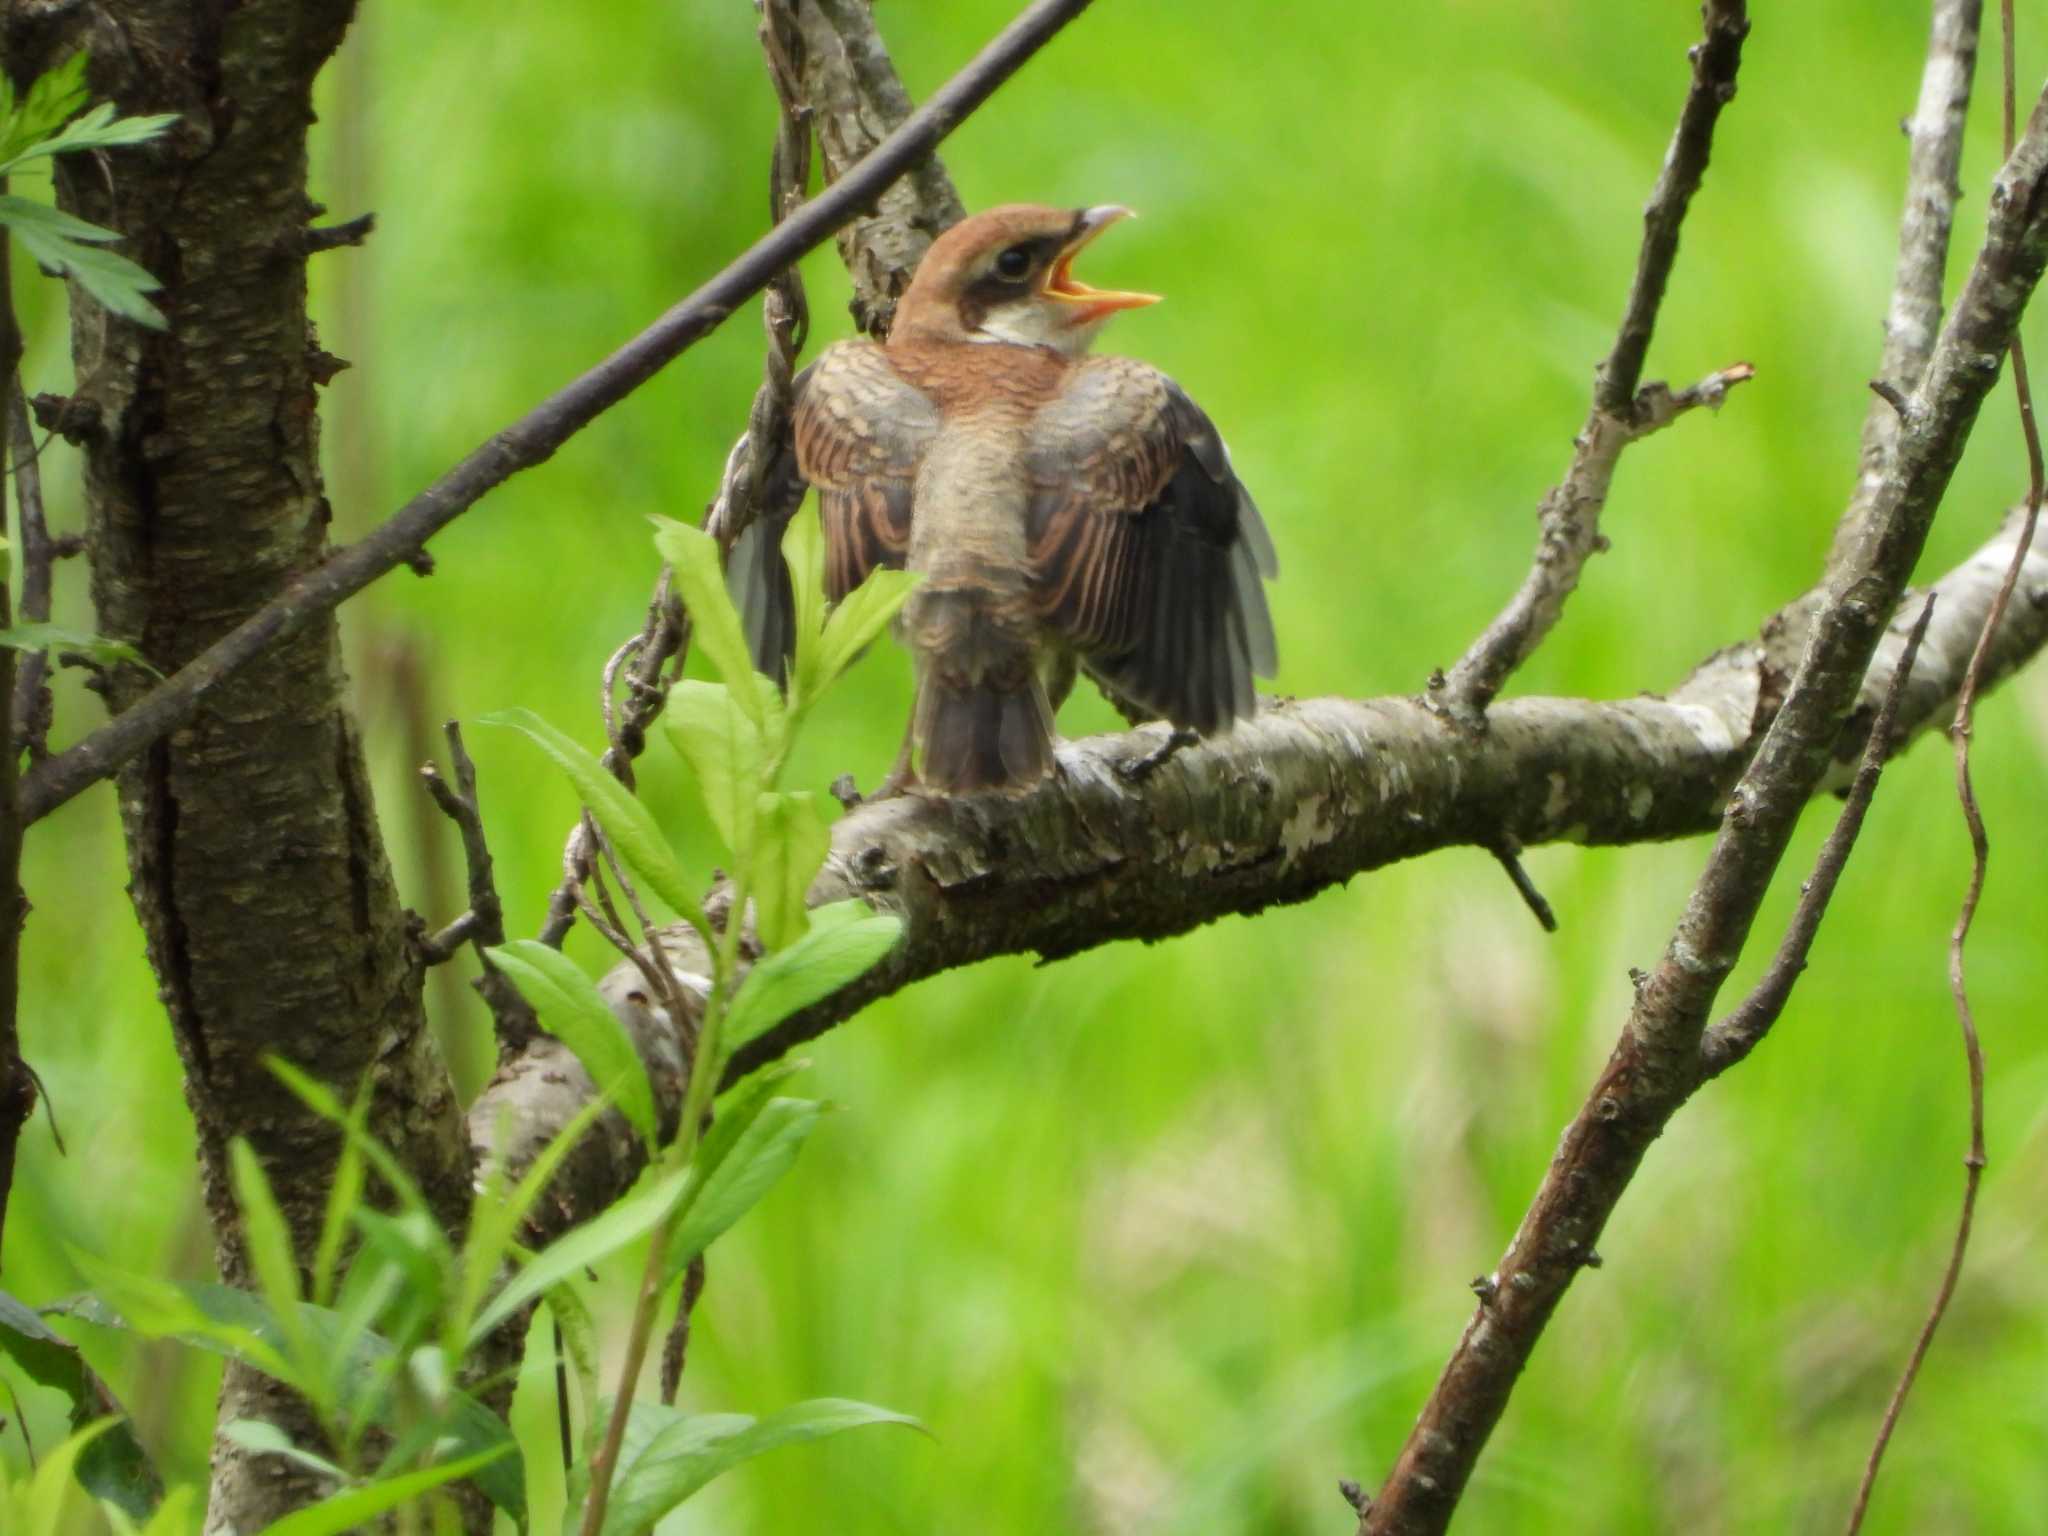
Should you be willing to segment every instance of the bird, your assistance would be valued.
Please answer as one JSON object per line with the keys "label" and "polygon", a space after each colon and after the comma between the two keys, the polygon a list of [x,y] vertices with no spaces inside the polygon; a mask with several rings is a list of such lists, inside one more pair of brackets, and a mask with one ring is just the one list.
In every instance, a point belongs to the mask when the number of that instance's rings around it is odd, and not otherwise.
{"label": "bird", "polygon": [[[836,341],[793,382],[794,485],[816,488],[824,535],[826,596],[838,603],[878,565],[921,574],[895,624],[915,662],[916,697],[901,757],[883,788],[946,796],[1030,790],[1054,771],[1054,713],[1081,668],[1132,718],[1163,717],[1180,733],[1215,736],[1256,711],[1253,677],[1274,674],[1277,648],[1263,584],[1279,572],[1271,538],[1212,421],[1168,375],[1138,360],[1089,352],[1112,316],[1157,303],[1155,294],[1091,288],[1071,272],[1079,252],[1132,211],[1119,204],[1071,209],[1012,203],[961,220],[934,240],[901,298],[886,342]],[[728,569],[758,667],[778,677],[794,649],[793,589],[778,546],[795,502],[782,499],[783,515],[756,520],[734,544]]]}

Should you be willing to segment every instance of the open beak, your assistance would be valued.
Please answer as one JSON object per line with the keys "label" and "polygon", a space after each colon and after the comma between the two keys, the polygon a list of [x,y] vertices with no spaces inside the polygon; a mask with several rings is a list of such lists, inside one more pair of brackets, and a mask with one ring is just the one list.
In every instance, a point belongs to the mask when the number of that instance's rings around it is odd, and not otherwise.
{"label": "open beak", "polygon": [[1120,205],[1103,205],[1083,210],[1077,218],[1075,232],[1046,276],[1044,296],[1075,306],[1074,324],[1095,322],[1117,311],[1147,306],[1159,302],[1160,296],[1146,293],[1097,289],[1079,281],[1071,274],[1071,265],[1080,252],[1111,224],[1135,215],[1131,209]]}

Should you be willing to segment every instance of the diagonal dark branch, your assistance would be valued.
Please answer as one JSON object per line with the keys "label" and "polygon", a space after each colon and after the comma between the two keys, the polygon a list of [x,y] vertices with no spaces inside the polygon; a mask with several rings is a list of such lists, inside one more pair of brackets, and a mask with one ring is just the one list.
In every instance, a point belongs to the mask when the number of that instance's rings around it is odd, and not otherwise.
{"label": "diagonal dark branch", "polygon": [[626,345],[482,444],[363,541],[338,551],[127,710],[72,747],[37,766],[22,781],[23,819],[33,822],[107,775],[135,753],[188,718],[209,691],[271,644],[422,552],[428,539],[512,475],[543,462],[584,426],[620,401],[719,324],[782,270],[856,216],[904,172],[914,166],[1087,5],[1090,0],[1037,0],[858,165]]}
{"label": "diagonal dark branch", "polygon": [[1935,608],[1935,596],[1928,594],[1908,635],[1841,811],[1820,852],[1785,935],[1763,976],[1742,1002],[1702,1037],[1701,1079],[1710,1080],[1747,1057],[1777,1021],[1806,965],[1815,939],[1864,822],[1893,743],[1900,707]]}
{"label": "diagonal dark branch", "polygon": [[1614,1052],[1562,1142],[1524,1219],[1361,1530],[1377,1536],[1413,1536],[1445,1530],[1476,1460],[1551,1314],[1582,1267],[1652,1142],[1701,1081],[1699,1055],[1708,1012],[1741,950],[1803,805],[1825,777],[1887,619],[1892,615],[2015,326],[2048,261],[2048,96],[2042,98],[2023,142],[1995,183],[1985,244],[1912,398],[1899,445],[1851,560],[1827,583],[1788,693],[1732,794],[1715,845],[1662,959],[1642,982]]}
{"label": "diagonal dark branch", "polygon": [[1628,444],[1665,424],[1691,404],[1718,405],[1728,386],[1752,376],[1747,365],[1736,364],[1676,397],[1660,386],[1638,389],[1645,357],[1673,264],[1684,216],[1706,170],[1715,125],[1721,110],[1732,97],[1748,22],[1744,0],[1707,0],[1702,9],[1704,39],[1690,51],[1693,80],[1645,213],[1637,269],[1614,346],[1596,370],[1593,402],[1566,474],[1541,502],[1539,542],[1533,566],[1508,604],[1442,680],[1432,678],[1432,704],[1450,718],[1475,730],[1484,724],[1485,710],[1508,680],[1555,626],[1587,560],[1604,545],[1598,526],[1619,456]]}

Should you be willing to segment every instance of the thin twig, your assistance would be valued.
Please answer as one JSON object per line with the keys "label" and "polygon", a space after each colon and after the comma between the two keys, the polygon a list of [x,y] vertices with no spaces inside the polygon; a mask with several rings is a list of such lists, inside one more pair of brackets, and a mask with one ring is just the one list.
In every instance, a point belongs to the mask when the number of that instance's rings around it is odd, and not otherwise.
{"label": "thin twig", "polygon": [[[1718,404],[1728,385],[1753,376],[1746,363],[1710,376],[1686,401],[1657,386],[1638,391],[1642,369],[1675,258],[1682,223],[1707,167],[1715,125],[1722,109],[1732,97],[1749,24],[1744,0],[1706,0],[1702,7],[1703,39],[1689,51],[1693,78],[1646,210],[1637,267],[1614,344],[1596,370],[1592,403],[1566,474],[1539,505],[1539,541],[1533,565],[1511,600],[1441,681],[1431,678],[1431,708],[1468,729],[1483,728],[1486,709],[1516,669],[1533,653],[1556,623],[1590,556],[1606,546],[1598,527],[1619,455],[1629,443],[1667,423],[1684,402]],[[1670,413],[1652,419],[1661,405]]]}
{"label": "thin twig", "polygon": [[[688,620],[673,592],[670,572],[664,567],[657,581],[641,631],[621,645],[608,660],[601,679],[600,711],[609,743],[600,760],[603,767],[629,788],[635,787],[632,763],[644,748],[646,730],[665,705],[668,690],[662,671],[673,659],[672,677],[680,671],[691,633]],[[539,935],[540,942],[559,948],[579,909],[578,887],[591,871],[591,822],[585,814],[570,831],[563,855],[563,878],[549,898],[547,918]],[[613,702],[620,671],[626,677],[626,695],[622,706]]]}
{"label": "thin twig", "polygon": [[1884,767],[1894,748],[1894,733],[1901,704],[1935,608],[1936,596],[1929,592],[1909,632],[1839,816],[1821,848],[1784,937],[1765,972],[1746,999],[1704,1035],[1701,1047],[1701,1079],[1712,1079],[1747,1057],[1779,1018],[1807,961],[1815,938],[1867,814]]}
{"label": "thin twig", "polygon": [[421,767],[421,777],[437,805],[456,825],[461,835],[468,880],[469,910],[441,932],[423,940],[421,947],[429,963],[449,956],[464,941],[473,944],[481,969],[473,983],[493,1015],[501,1058],[525,1046],[539,1030],[531,1005],[489,959],[488,948],[504,944],[503,907],[495,885],[494,868],[479,803],[476,768],[464,745],[458,722],[451,720],[444,725],[455,782],[452,788],[431,762]]}
{"label": "thin twig", "polygon": [[[21,934],[29,907],[20,884],[23,836],[27,820],[22,810],[14,717],[18,652],[0,646],[0,1229],[4,1229],[20,1137],[37,1101],[38,1081],[21,1055],[18,1027]],[[10,237],[0,238],[0,379],[9,386],[11,406],[23,345],[11,296]],[[12,623],[12,600],[9,582],[0,574],[0,629]],[[11,420],[0,446],[0,487],[5,487],[8,450],[14,435]],[[4,533],[4,500],[0,500],[0,533]],[[23,496],[24,480],[16,480],[17,499]],[[30,518],[24,501],[22,520],[25,527]],[[5,192],[7,179],[0,175],[0,194]]]}
{"label": "thin twig", "polygon": [[1995,184],[1982,249],[1912,400],[1914,408],[1870,515],[1859,558],[1827,586],[1785,699],[1731,795],[1715,845],[1659,963],[1643,980],[1612,1054],[1563,1140],[1491,1281],[1494,1296],[1474,1313],[1362,1527],[1374,1536],[1432,1536],[1446,1528],[1485,1444],[1547,1323],[1589,1256],[1649,1149],[1700,1083],[1699,1057],[1709,1011],[1741,953],[1804,805],[1829,769],[1830,751],[1925,541],[1975,417],[1998,372],[1984,360],[2001,358],[2048,261],[2048,92]]}
{"label": "thin twig", "polygon": [[[19,376],[12,380],[8,402],[8,434],[18,512],[20,588],[20,619],[30,623],[47,622],[51,615],[53,570],[57,554],[47,525],[36,449]],[[52,697],[47,684],[48,652],[36,649],[20,655],[12,700],[13,732],[17,743],[35,763],[48,757],[48,734],[52,724]]]}
{"label": "thin twig", "polygon": [[338,551],[105,726],[33,769],[22,782],[23,820],[33,822],[108,775],[145,746],[185,721],[214,687],[276,641],[418,554],[430,538],[510,476],[545,461],[567,440],[706,335],[782,270],[854,217],[902,173],[926,156],[1091,0],[1036,0],[853,171],[804,206],[633,340],[481,445],[364,540]]}
{"label": "thin twig", "polygon": [[[1980,631],[1959,694],[1951,731],[1958,798],[1972,846],[1972,868],[1950,938],[1948,971],[1951,995],[1966,1057],[1971,1141],[1965,1161],[1965,1184],[1953,1242],[1938,1290],[1885,1410],[1845,1528],[1848,1536],[1860,1530],[1883,1458],[1905,1402],[1953,1296],[1965,1260],[1987,1153],[1985,1129],[1985,1064],[1966,982],[1965,946],[1985,884],[1990,844],[1971,779],[1970,758],[1975,702],[1989,667],[1993,638],[2012,599],[2036,531],[2044,493],[2044,461],[2021,338],[2015,328],[2009,347],[2016,399],[2028,457],[2029,491],[2023,526],[2003,582]],[[2015,25],[2012,0],[2001,0],[2003,148],[2010,158],[2016,137]]]}
{"label": "thin twig", "polygon": [[1521,844],[1511,836],[1505,835],[1489,846],[1488,850],[1500,865],[1519,895],[1545,932],[1554,933],[1559,928],[1554,909],[1536,886],[1521,862]]}

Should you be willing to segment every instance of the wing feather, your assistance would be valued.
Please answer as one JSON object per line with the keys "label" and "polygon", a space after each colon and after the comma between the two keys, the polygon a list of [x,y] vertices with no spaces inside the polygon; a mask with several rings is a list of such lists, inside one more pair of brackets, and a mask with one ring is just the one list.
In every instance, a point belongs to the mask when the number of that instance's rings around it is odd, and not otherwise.
{"label": "wing feather", "polygon": [[1040,618],[1076,648],[1088,670],[1112,691],[1184,727],[1212,734],[1255,711],[1254,677],[1272,674],[1277,654],[1262,582],[1278,572],[1270,537],[1208,417],[1170,379],[1144,363],[1103,357],[1081,365],[1058,397],[1039,412],[1027,460],[1030,478],[1027,531]]}

